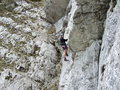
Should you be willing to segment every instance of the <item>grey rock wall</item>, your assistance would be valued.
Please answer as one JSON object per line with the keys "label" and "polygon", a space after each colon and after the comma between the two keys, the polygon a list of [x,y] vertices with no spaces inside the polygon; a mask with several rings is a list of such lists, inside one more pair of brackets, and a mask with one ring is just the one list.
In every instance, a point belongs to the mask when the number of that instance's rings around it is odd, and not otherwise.
{"label": "grey rock wall", "polygon": [[[21,0],[0,0],[0,11],[1,9],[0,16],[0,90],[120,90],[120,66],[119,59],[120,59],[119,55],[120,27],[119,28],[120,20],[119,22],[120,16],[120,0],[103,0],[47,0],[45,8],[40,4],[46,1],[42,0],[39,2],[32,2],[28,0],[27,1]],[[56,36],[64,32],[64,37],[69,40],[67,41],[68,48],[68,55],[66,58],[70,61],[64,61],[63,56],[63,51],[56,41]],[[110,7],[108,6],[110,2]]]}
{"label": "grey rock wall", "polygon": [[[45,13],[43,9],[44,8],[43,6],[36,5],[36,3],[30,3],[23,0],[18,0],[14,2],[18,5],[13,8],[10,8],[13,10],[8,10],[7,11],[6,6],[1,6],[5,9],[1,9],[4,11],[0,13],[0,90],[50,90],[57,89],[58,87],[59,78],[60,70],[60,63],[59,65],[60,59],[57,57],[60,56],[60,55],[57,48],[55,46],[55,36],[52,34],[56,32],[55,31],[54,26],[42,19],[41,16],[45,15]],[[11,6],[11,3],[7,4]]]}
{"label": "grey rock wall", "polygon": [[67,62],[64,61],[63,64],[61,74],[60,82],[59,86],[60,84],[59,90],[97,90],[98,78],[98,64],[99,54],[100,46],[100,42],[97,41],[93,43],[90,47],[86,49],[86,51],[77,52],[75,56],[74,61],[71,60],[70,55],[68,56],[70,57],[66,58],[70,60]]}
{"label": "grey rock wall", "polygon": [[73,51],[86,50],[84,49],[87,49],[85,48],[90,46],[92,40],[101,40],[102,38],[104,27],[103,27],[106,16],[106,13],[108,9],[108,4],[109,3],[103,2],[107,0],[102,1],[92,0],[76,0],[78,8],[77,9],[75,12],[73,19],[73,25],[74,23],[73,27],[72,31],[71,31],[69,39],[70,39],[69,44],[69,45]]}
{"label": "grey rock wall", "polygon": [[63,23],[63,29],[65,32],[64,37],[69,39],[68,43],[69,49],[69,56],[66,58],[70,61],[66,62],[62,62],[63,64],[61,72],[61,74],[59,86],[59,90],[97,90],[98,86],[98,82],[99,74],[98,76],[99,68],[99,59],[100,53],[101,43],[102,37],[104,30],[104,22],[106,18],[107,11],[109,7],[109,0],[107,1],[102,1],[90,0],[92,1],[84,0],[71,0],[68,7],[66,8],[70,9],[68,13],[66,15],[64,19],[65,21],[63,22],[67,22],[67,25],[65,25],[65,28]]}
{"label": "grey rock wall", "polygon": [[[108,12],[107,17],[107,19],[105,23],[105,31],[103,36],[103,40],[101,50],[100,56],[99,69],[99,85],[98,90],[120,90],[120,62],[119,63],[120,57],[120,53],[119,49],[120,43],[120,25],[119,27],[120,21],[120,0],[117,0],[117,3],[116,4],[114,3],[115,5],[113,9],[112,2],[113,3],[112,1],[111,3],[111,7]],[[111,11],[111,8],[114,10]]]}
{"label": "grey rock wall", "polygon": [[68,7],[69,0],[47,0],[47,4],[45,8],[46,15],[46,19],[50,22],[53,23],[57,22],[60,18],[64,16],[66,11],[67,5]]}

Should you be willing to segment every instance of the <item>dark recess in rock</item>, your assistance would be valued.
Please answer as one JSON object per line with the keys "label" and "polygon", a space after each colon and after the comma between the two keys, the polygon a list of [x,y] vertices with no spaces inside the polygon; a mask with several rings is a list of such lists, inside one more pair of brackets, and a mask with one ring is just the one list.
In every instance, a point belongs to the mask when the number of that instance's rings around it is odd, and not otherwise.
{"label": "dark recess in rock", "polygon": [[117,3],[117,1],[115,0],[111,0],[111,8],[110,10],[112,13]]}

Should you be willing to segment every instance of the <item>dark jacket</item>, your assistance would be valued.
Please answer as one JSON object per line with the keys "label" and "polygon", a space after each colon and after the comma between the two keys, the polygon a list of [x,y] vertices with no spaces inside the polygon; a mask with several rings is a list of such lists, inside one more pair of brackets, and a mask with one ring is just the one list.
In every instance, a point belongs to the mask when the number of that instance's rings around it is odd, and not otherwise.
{"label": "dark jacket", "polygon": [[69,39],[64,39],[62,36],[60,39],[60,45],[66,45],[66,43],[65,42]]}

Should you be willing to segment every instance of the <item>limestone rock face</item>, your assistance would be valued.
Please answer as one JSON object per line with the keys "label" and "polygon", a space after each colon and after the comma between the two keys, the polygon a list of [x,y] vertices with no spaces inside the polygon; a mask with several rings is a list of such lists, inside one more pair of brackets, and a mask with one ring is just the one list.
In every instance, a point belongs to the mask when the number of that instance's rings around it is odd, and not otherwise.
{"label": "limestone rock face", "polygon": [[[2,6],[4,12],[0,12],[0,90],[49,90],[54,88],[58,88],[58,82],[59,78],[60,68],[58,68],[60,60],[58,57],[58,50],[56,46],[55,48],[55,35],[52,34],[55,33],[55,27],[41,18],[41,16],[45,15],[45,13],[42,6],[39,6],[34,3],[27,2],[23,0],[16,0],[13,2],[17,4],[12,10],[6,9],[6,6]],[[5,1],[0,3],[2,4],[6,2]]]}
{"label": "limestone rock face", "polygon": [[[105,19],[106,13],[105,15],[108,6],[104,3],[106,2],[109,3],[109,0],[107,1],[102,1],[102,0],[98,3],[97,1],[91,0],[93,1],[83,0],[76,0],[76,4],[74,0],[73,0],[71,6],[72,8],[70,12],[68,13],[69,17],[66,16],[65,18],[68,22],[67,21],[67,26],[65,28],[65,38],[69,38],[69,42],[68,43],[70,49],[68,58],[67,59],[71,61],[64,63],[63,61],[63,64],[60,81],[60,85],[59,89],[62,90],[119,90],[120,88],[120,83],[119,77],[120,67],[119,58],[120,60],[119,53],[119,28],[120,20],[119,22],[120,13],[119,8],[120,10],[120,0],[111,0],[110,4],[110,8],[109,8],[104,26],[103,25]],[[105,29],[104,34],[103,36],[101,49],[100,51],[100,44],[97,44],[97,46],[93,46],[95,45],[95,40],[99,41],[97,40],[101,39],[104,27]],[[91,63],[92,60],[98,60],[96,61],[92,61],[95,63]],[[97,49],[93,48],[92,46],[96,47]],[[96,58],[96,59],[91,58],[93,57]],[[88,6],[92,6],[91,8]],[[70,58],[73,57],[75,58]],[[89,62],[86,61],[88,60]],[[99,76],[98,74],[99,71]]]}
{"label": "limestone rock face", "polygon": [[69,52],[68,50],[69,56],[66,58],[70,61],[66,62],[61,62],[63,63],[63,67],[62,67],[60,80],[59,85],[59,90],[97,90],[98,86],[98,81],[99,75],[98,77],[99,67],[99,56],[100,52],[102,35],[104,30],[104,23],[109,2],[108,1],[102,1],[90,0],[92,1],[86,0],[70,0],[68,7],[67,6],[68,11],[65,17],[64,16],[63,27],[64,37],[70,40],[68,40]]}
{"label": "limestone rock face", "polygon": [[[103,41],[101,49],[100,58],[99,75],[99,85],[98,90],[119,90],[120,88],[120,78],[119,80],[120,76],[119,74],[120,70],[120,61],[119,63],[120,55],[120,49],[119,51],[120,43],[120,25],[119,27],[120,21],[120,0],[117,0],[117,3],[116,3],[114,8],[111,8],[114,6],[111,6],[110,10],[108,12],[107,19],[105,25],[106,25],[105,30],[103,37]],[[111,9],[113,9],[112,11],[111,13]],[[111,3],[113,3],[112,1]]]}
{"label": "limestone rock face", "polygon": [[106,12],[108,8],[108,4],[109,3],[103,2],[107,0],[102,1],[92,0],[76,0],[77,6],[77,8],[74,15],[73,20],[73,28],[70,34],[69,40],[70,38],[69,44],[72,50],[74,51],[85,50],[87,46],[88,47],[91,43],[91,40],[97,40],[102,38],[103,30],[104,30],[103,27],[106,15]]}
{"label": "limestone rock face", "polygon": [[73,62],[70,57],[70,55],[67,59],[71,60],[70,61],[66,62],[63,62],[62,73],[61,72],[60,85],[60,89],[58,90],[97,90],[97,86],[98,72],[98,60],[100,47],[100,43],[97,41],[93,43],[90,47],[85,50],[87,51],[81,52],[83,51],[76,53],[74,60]]}
{"label": "limestone rock face", "polygon": [[[119,52],[120,44],[120,0],[60,0],[0,0],[0,62],[0,90],[120,90],[120,62],[119,64],[120,54]],[[57,40],[60,34],[64,34],[64,38],[69,40],[65,43],[67,43],[68,49],[68,56],[65,57],[69,61],[64,61],[64,54],[62,48],[58,45]],[[44,7],[43,5],[46,1],[46,6]],[[33,3],[32,1],[37,1]]]}
{"label": "limestone rock face", "polygon": [[66,9],[68,5],[69,1],[70,0],[47,0],[47,4],[45,10],[46,14],[46,18],[49,22],[54,23],[59,20],[59,19],[65,15]]}

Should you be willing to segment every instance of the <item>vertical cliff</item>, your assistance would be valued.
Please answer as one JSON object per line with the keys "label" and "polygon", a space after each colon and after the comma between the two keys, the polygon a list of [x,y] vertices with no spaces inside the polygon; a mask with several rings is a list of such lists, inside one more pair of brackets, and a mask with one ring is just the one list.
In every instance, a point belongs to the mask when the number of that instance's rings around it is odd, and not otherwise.
{"label": "vertical cliff", "polygon": [[119,61],[120,57],[120,53],[119,49],[120,43],[119,44],[120,40],[120,25],[119,27],[120,21],[120,0],[111,0],[110,7],[109,11],[108,9],[107,18],[105,24],[105,31],[103,37],[102,43],[100,56],[99,71],[99,85],[98,90],[120,90],[120,81],[119,83],[120,79],[119,79],[120,77],[119,73],[120,71],[120,63]]}
{"label": "vertical cliff", "polygon": [[69,5],[68,5],[66,14],[63,20],[63,27],[64,37],[69,39],[68,43],[69,49],[69,56],[66,58],[70,61],[66,62],[63,61],[63,65],[62,67],[60,81],[59,86],[59,90],[97,90],[98,86],[98,81],[99,75],[98,77],[99,67],[99,59],[101,46],[103,31],[104,33],[104,24],[106,17],[107,11],[109,7],[109,0],[108,1],[104,0],[103,1],[91,0],[70,0]]}
{"label": "vertical cliff", "polygon": [[[120,73],[119,52],[119,46],[120,37],[119,33],[120,15],[120,0],[0,0],[0,62],[0,90],[120,90],[120,79],[119,71]],[[61,33],[64,34],[64,38],[68,39],[67,43],[68,49],[68,55],[66,58],[70,61],[64,61],[63,56],[63,51],[57,41]]]}

